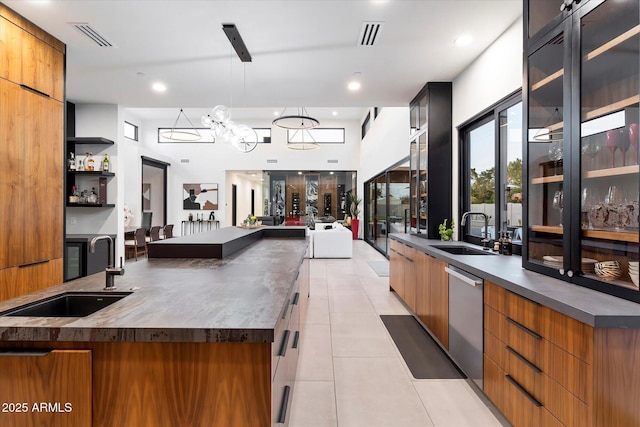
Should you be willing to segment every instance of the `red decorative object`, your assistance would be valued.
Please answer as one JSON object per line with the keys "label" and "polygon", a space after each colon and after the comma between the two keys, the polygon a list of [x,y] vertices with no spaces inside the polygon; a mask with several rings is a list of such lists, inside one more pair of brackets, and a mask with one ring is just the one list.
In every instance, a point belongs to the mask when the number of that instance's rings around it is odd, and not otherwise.
{"label": "red decorative object", "polygon": [[358,240],[359,222],[359,220],[357,219],[352,219],[351,222],[351,226],[352,236],[353,240]]}

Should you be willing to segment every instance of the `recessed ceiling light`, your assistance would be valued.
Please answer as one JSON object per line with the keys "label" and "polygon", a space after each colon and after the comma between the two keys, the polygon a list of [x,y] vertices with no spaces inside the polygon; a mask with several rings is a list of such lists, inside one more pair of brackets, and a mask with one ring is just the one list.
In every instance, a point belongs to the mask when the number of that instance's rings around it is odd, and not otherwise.
{"label": "recessed ceiling light", "polygon": [[166,85],[164,83],[160,82],[154,82],[152,85],[152,89],[157,92],[165,92],[167,89]]}
{"label": "recessed ceiling light", "polygon": [[473,41],[473,37],[467,34],[459,36],[454,42],[457,47],[463,47],[469,45]]}
{"label": "recessed ceiling light", "polygon": [[281,113],[278,111],[274,111],[273,114],[275,116],[277,116]]}
{"label": "recessed ceiling light", "polygon": [[330,171],[330,175],[333,175],[335,173],[332,171]]}
{"label": "recessed ceiling light", "polygon": [[333,111],[332,114],[333,116],[337,116],[338,114],[338,112],[337,111]]}
{"label": "recessed ceiling light", "polygon": [[299,170],[298,175],[302,175],[302,172],[300,171]]}
{"label": "recessed ceiling light", "polygon": [[353,75],[353,77],[349,82],[347,86],[350,91],[356,91],[360,89],[361,88],[361,84],[360,79],[361,73],[356,71]]}

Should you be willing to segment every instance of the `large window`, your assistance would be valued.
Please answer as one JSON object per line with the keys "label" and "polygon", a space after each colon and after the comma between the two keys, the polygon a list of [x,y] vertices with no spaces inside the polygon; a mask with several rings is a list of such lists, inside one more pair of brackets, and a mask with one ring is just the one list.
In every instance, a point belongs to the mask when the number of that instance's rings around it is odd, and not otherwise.
{"label": "large window", "polygon": [[522,111],[521,95],[517,93],[460,127],[462,162],[461,168],[462,196],[460,202],[460,212],[483,212],[488,218],[488,226],[485,231],[485,221],[482,215],[471,215],[464,227],[460,228],[462,240],[477,244],[487,234],[490,240],[498,238],[500,231],[510,232],[515,242],[521,239],[522,213]]}

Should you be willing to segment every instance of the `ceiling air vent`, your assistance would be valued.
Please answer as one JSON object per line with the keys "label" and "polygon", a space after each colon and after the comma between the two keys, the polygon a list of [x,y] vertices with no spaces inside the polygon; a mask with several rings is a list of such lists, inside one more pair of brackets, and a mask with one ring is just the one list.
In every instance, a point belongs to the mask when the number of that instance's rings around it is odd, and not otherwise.
{"label": "ceiling air vent", "polygon": [[190,161],[190,159],[180,159],[180,162],[183,163],[189,163]]}
{"label": "ceiling air vent", "polygon": [[94,43],[101,47],[117,47],[112,43],[105,37],[99,33],[94,29],[88,23],[74,22],[68,24],[75,28],[87,37]]}
{"label": "ceiling air vent", "polygon": [[326,161],[328,162],[326,163],[333,164],[337,164],[339,161],[337,159],[333,160],[335,159],[330,159]]}
{"label": "ceiling air vent", "polygon": [[269,163],[273,164],[278,163],[278,160],[276,159],[267,159],[267,163]]}
{"label": "ceiling air vent", "polygon": [[384,23],[382,22],[370,22],[364,21],[362,25],[358,39],[358,46],[373,46],[376,41],[377,41]]}

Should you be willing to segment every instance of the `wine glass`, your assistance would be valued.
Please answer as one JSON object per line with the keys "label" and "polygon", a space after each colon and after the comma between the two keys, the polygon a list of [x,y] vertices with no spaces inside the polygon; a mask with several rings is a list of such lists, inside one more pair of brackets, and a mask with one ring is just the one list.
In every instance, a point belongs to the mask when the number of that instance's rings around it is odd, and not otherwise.
{"label": "wine glass", "polygon": [[633,123],[629,125],[628,135],[630,143],[633,147],[636,153],[636,164],[638,164],[638,146],[639,140],[638,127],[638,123]]}
{"label": "wine glass", "polygon": [[560,222],[560,226],[562,226],[562,222],[563,202],[563,192],[564,191],[560,190],[554,193],[554,195],[552,205],[553,208],[559,210],[560,214],[561,221]]}
{"label": "wine glass", "polygon": [[562,141],[556,141],[552,142],[549,148],[549,158],[555,162],[554,173],[555,174],[557,174],[558,163],[563,157],[562,145]]}
{"label": "wine glass", "polygon": [[627,165],[626,164],[626,153],[629,148],[630,144],[630,140],[629,138],[625,138],[623,134],[623,129],[619,129],[619,134],[617,140],[618,146],[622,152],[623,156],[623,166]]}
{"label": "wine glass", "polygon": [[595,136],[591,136],[586,139],[586,143],[583,144],[582,149],[582,154],[588,156],[591,160],[590,159],[591,166],[591,170],[595,169],[594,168],[594,158],[601,152],[602,148],[602,143],[600,139]]}
{"label": "wine glass", "polygon": [[612,153],[611,160],[611,168],[615,168],[615,152],[618,147],[618,135],[619,133],[617,129],[611,129],[606,132],[606,145]]}

